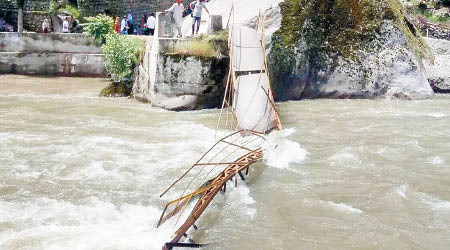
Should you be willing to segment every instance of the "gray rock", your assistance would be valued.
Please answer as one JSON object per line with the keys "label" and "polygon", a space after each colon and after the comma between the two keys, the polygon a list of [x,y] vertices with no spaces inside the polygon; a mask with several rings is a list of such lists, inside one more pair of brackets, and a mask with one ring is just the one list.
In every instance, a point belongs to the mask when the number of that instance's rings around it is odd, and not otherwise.
{"label": "gray rock", "polygon": [[[432,54],[417,30],[404,14],[401,3],[396,1],[383,1],[379,2],[363,1],[349,5],[346,1],[337,0],[332,2],[312,1],[305,5],[305,0],[285,0],[281,5],[281,11],[283,18],[280,29],[272,35],[272,49],[268,56],[274,90],[277,100],[296,100],[306,98],[319,98],[323,97],[340,98],[408,98],[413,99],[428,98],[432,96],[433,92],[428,83],[423,61],[431,58]],[[296,8],[299,4],[305,8]],[[354,15],[354,10],[361,11]],[[376,16],[376,20],[370,16]]]}
{"label": "gray rock", "polygon": [[425,62],[426,73],[431,86],[435,92],[442,93],[450,93],[450,41],[441,39],[427,38],[426,40],[429,45],[435,54],[435,58],[434,63],[430,62]]}

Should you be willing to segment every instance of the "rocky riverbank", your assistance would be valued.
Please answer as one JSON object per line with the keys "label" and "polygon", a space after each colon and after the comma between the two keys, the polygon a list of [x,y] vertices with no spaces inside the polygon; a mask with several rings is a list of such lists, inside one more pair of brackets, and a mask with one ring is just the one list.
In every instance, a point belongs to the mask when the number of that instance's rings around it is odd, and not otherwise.
{"label": "rocky riverbank", "polygon": [[426,40],[429,45],[432,49],[435,55],[434,63],[426,62],[425,65],[427,76],[431,86],[436,93],[450,93],[450,41],[440,39],[428,38]]}
{"label": "rocky riverbank", "polygon": [[399,1],[395,0],[376,2],[367,0],[359,1],[349,1],[339,0],[331,2],[325,1],[287,0],[280,4],[283,17],[280,30],[276,32],[272,38],[273,48],[269,56],[275,91],[278,100],[295,100],[305,98],[333,97],[338,98],[374,98],[378,97],[427,98],[432,96],[433,92],[428,83],[423,61],[433,61],[433,54],[415,27],[409,20],[403,7]]}

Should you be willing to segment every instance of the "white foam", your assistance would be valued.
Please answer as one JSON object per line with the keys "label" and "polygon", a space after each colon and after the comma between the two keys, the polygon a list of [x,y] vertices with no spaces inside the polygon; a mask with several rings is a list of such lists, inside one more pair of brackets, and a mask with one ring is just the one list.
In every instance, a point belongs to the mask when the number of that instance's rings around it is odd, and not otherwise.
{"label": "white foam", "polygon": [[438,113],[431,113],[427,114],[428,116],[438,118],[446,117],[447,115],[442,113],[436,112]]}
{"label": "white foam", "polygon": [[450,201],[441,201],[433,203],[432,204],[432,208],[436,210],[450,210]]}
{"label": "white foam", "polygon": [[297,142],[292,141],[286,138],[296,132],[295,128],[292,128],[281,131],[275,131],[270,134],[267,139],[263,144],[264,156],[264,160],[265,164],[271,167],[282,169],[288,169],[295,163],[299,163],[303,162],[306,158],[308,154],[307,150],[301,147],[301,145]]}
{"label": "white foam", "polygon": [[394,192],[402,197],[406,199],[406,193],[408,186],[407,184],[404,184],[400,186],[395,189]]}
{"label": "white foam", "polygon": [[438,211],[446,211],[444,212],[450,211],[450,201],[444,200],[441,199],[433,195],[427,194],[425,194],[425,196],[423,199],[426,204],[433,210]]}
{"label": "white foam", "polygon": [[335,154],[331,157],[329,159],[331,166],[348,166],[354,164],[360,164],[362,163],[360,159],[352,153],[352,148],[348,147],[347,147]]}
{"label": "white foam", "polygon": [[228,185],[230,186],[227,190],[228,195],[226,199],[227,199],[228,206],[231,206],[233,211],[246,213],[244,214],[248,216],[252,218],[254,218],[257,212],[256,209],[252,208],[251,205],[255,203],[255,201],[250,195],[250,191],[247,185],[243,184],[239,184],[239,180],[238,182],[238,186],[234,188],[234,185]]}
{"label": "white foam", "polygon": [[328,201],[327,204],[334,208],[337,211],[345,213],[356,214],[361,214],[363,211],[359,209],[355,208],[352,206],[348,204],[342,203],[336,203],[332,201]]}
{"label": "white foam", "polygon": [[153,207],[125,203],[116,208],[112,203],[101,201],[94,197],[89,199],[82,205],[78,205],[68,202],[45,198],[40,198],[36,200],[22,203],[15,202],[11,203],[0,201],[1,212],[0,221],[14,223],[18,226],[7,234],[0,234],[0,242],[15,241],[19,240],[24,241],[28,239],[41,242],[45,250],[74,249],[80,250],[105,249],[159,249],[169,237],[173,230],[172,225],[156,229],[155,224],[161,211]]}
{"label": "white foam", "polygon": [[445,160],[438,156],[435,156],[428,158],[428,163],[435,165],[441,165],[445,163]]}

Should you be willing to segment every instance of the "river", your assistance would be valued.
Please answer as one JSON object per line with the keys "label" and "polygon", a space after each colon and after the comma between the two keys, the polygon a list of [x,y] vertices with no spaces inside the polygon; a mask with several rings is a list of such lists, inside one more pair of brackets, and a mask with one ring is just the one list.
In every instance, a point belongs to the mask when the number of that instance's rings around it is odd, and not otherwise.
{"label": "river", "polygon": [[[200,229],[190,234],[198,243],[210,243],[203,249],[450,249],[450,96],[437,96],[431,100],[310,100],[277,104],[285,130],[268,135],[269,140],[279,146],[265,153],[265,163],[254,164],[245,184],[241,181],[224,195],[219,194],[197,224]],[[168,112],[127,98],[99,98],[98,93],[108,82],[102,79],[46,78],[19,76],[0,76],[0,250],[138,250],[159,249],[175,230],[174,222],[159,229],[154,228],[167,199],[160,199],[159,194],[208,148],[213,144],[218,110],[183,112]]]}

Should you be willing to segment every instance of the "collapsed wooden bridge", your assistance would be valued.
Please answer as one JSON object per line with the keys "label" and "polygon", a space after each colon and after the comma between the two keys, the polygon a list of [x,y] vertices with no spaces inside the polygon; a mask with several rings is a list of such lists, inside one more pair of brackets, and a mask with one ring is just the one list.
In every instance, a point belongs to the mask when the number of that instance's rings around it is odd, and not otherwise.
{"label": "collapsed wooden bridge", "polygon": [[178,214],[178,221],[193,199],[198,199],[184,223],[178,228],[172,239],[163,246],[164,250],[171,249],[175,247],[201,247],[201,244],[179,242],[183,237],[187,237],[187,231],[192,227],[196,229],[195,223],[200,217],[217,194],[226,191],[228,181],[234,181],[234,185],[237,186],[238,177],[245,181],[244,171],[248,176],[250,166],[263,159],[263,152],[262,145],[265,135],[274,129],[282,130],[279,116],[274,104],[272,90],[270,84],[263,37],[265,24],[259,25],[259,30],[252,29],[244,26],[236,25],[232,21],[229,31],[230,71],[217,127],[222,127],[233,132],[217,141],[209,150],[178,179],[163,192],[160,197],[164,196],[175,186],[185,184],[184,190],[178,198],[167,203],[157,225],[158,228],[169,219]]}

